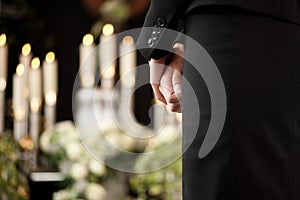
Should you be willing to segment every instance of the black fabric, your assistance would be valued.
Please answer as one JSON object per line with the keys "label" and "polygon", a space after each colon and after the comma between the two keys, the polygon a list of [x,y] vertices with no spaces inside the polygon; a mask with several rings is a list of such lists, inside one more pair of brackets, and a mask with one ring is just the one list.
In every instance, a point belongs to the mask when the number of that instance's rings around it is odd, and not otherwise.
{"label": "black fabric", "polygon": [[[199,159],[198,153],[209,124],[211,113],[210,97],[206,85],[198,71],[196,66],[192,66],[186,61],[183,74],[187,81],[183,81],[183,130],[184,142],[190,139],[191,133],[190,128],[195,123],[195,106],[191,97],[192,92],[196,93],[201,116],[197,136],[183,156],[183,200],[300,200],[300,194],[300,56],[300,25],[261,15],[251,11],[229,6],[208,6],[195,9],[187,14],[184,19],[185,33],[201,44],[208,52],[218,67],[223,79],[227,96],[227,115],[224,128],[218,142],[210,154],[203,159]],[[186,54],[194,54],[186,45]],[[190,83],[192,88],[187,87]]]}
{"label": "black fabric", "polygon": [[[157,19],[161,18],[165,20],[163,28],[166,28],[174,30],[178,30],[178,23],[181,18],[188,12],[198,8],[199,6],[210,5],[231,5],[250,10],[267,16],[272,17],[293,23],[300,24],[300,0],[163,0],[165,1],[157,0],[151,0],[151,4],[147,14],[144,22],[143,27],[152,27],[157,26]],[[166,55],[169,52],[156,49],[156,45],[141,49],[143,47],[147,46],[147,41],[151,38],[151,34],[152,30],[143,30],[140,35],[137,42],[137,46],[143,56],[148,60],[152,59],[150,58],[158,59]],[[162,34],[155,43],[156,44],[166,38]],[[176,38],[168,38],[171,40],[175,41]]]}

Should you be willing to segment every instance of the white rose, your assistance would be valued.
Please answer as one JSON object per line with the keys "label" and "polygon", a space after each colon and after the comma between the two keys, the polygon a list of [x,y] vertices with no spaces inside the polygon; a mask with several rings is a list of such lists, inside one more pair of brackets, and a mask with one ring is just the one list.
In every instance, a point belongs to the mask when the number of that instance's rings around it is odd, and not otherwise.
{"label": "white rose", "polygon": [[70,142],[72,143],[67,143],[65,149],[66,147],[66,152],[69,159],[74,160],[78,159],[82,154],[83,148],[81,145],[81,144],[74,142]]}
{"label": "white rose", "polygon": [[178,133],[178,127],[167,125],[154,137],[149,140],[149,145],[152,147],[158,146],[159,145],[166,144],[171,142],[177,137]]}
{"label": "white rose", "polygon": [[106,121],[101,121],[99,124],[100,128],[100,132],[103,133],[104,133],[116,130],[118,129],[116,125],[112,122]]}
{"label": "white rose", "polygon": [[108,141],[114,146],[122,150],[129,151],[135,146],[135,139],[133,137],[126,134],[122,132],[114,131],[112,131],[105,136]]}
{"label": "white rose", "polygon": [[60,150],[61,146],[56,144],[51,143],[52,135],[53,134],[49,132],[45,132],[41,134],[40,141],[39,140],[41,150],[48,153],[54,153]]}
{"label": "white rose", "polygon": [[69,159],[65,159],[59,163],[59,171],[63,174],[61,175],[66,176],[70,174],[70,169],[73,164],[72,161],[68,160]]}
{"label": "white rose", "polygon": [[106,191],[103,186],[100,185],[95,183],[89,183],[86,188],[85,192],[85,196],[87,199],[88,200],[106,200]]}
{"label": "white rose", "polygon": [[61,121],[63,122],[59,122],[55,124],[54,129],[59,132],[66,132],[74,129],[74,125],[73,122],[69,121]]}
{"label": "white rose", "polygon": [[83,179],[87,177],[88,173],[88,169],[87,169],[86,165],[85,165],[81,163],[74,163],[71,168],[70,171],[70,175],[74,180],[78,181]]}
{"label": "white rose", "polygon": [[99,176],[104,176],[106,173],[106,169],[105,165],[104,165],[98,161],[94,159],[91,159],[90,163],[89,161],[89,168],[92,173]]}
{"label": "white rose", "polygon": [[119,138],[120,143],[120,147],[124,150],[129,151],[134,148],[136,143],[135,139],[131,136],[124,133],[119,134],[121,135],[120,140]]}
{"label": "white rose", "polygon": [[66,190],[68,189],[64,190],[60,190],[54,193],[53,194],[53,200],[60,200],[71,199],[75,199],[77,195],[76,194],[74,191],[70,190]]}
{"label": "white rose", "polygon": [[55,125],[54,130],[54,131],[59,133],[61,139],[60,142],[63,146],[66,142],[74,141],[72,140],[78,140],[78,136],[77,131],[74,125],[71,121],[62,121],[64,122],[59,122]]}

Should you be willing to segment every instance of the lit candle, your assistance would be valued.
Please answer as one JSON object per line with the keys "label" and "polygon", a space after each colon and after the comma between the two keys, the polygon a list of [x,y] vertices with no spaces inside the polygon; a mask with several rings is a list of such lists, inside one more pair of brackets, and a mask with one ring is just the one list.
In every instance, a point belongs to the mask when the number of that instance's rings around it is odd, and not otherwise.
{"label": "lit candle", "polygon": [[12,96],[13,103],[12,105],[15,112],[15,119],[20,120],[24,118],[25,106],[24,84],[24,66],[23,64],[19,64],[16,69],[16,73],[13,76],[13,98]]}
{"label": "lit candle", "polygon": [[30,109],[30,127],[29,131],[30,137],[31,137],[34,144],[34,148],[38,150],[38,138],[40,131],[40,114],[42,95],[42,87],[41,89],[42,81],[41,70],[40,65],[40,61],[38,57],[32,59],[31,66],[29,73],[29,89]]}
{"label": "lit candle", "polygon": [[1,34],[0,37],[0,134],[4,131],[5,127],[4,128],[5,110],[5,92],[7,80],[7,73],[8,55],[8,46],[6,42],[6,36],[5,34]]}
{"label": "lit candle", "polygon": [[100,48],[100,70],[102,79],[101,84],[103,87],[108,88],[112,88],[114,84],[114,80],[116,64],[117,43],[117,39],[114,35],[114,26],[111,24],[107,24],[103,26],[102,33],[100,40],[101,43]]}
{"label": "lit candle", "polygon": [[[56,101],[56,99],[51,98],[55,93],[55,97],[58,91],[58,63],[56,59],[55,60],[55,55],[53,52],[49,52],[46,56],[44,61],[43,62],[43,90],[45,98],[46,104],[49,105],[55,105]],[[49,96],[51,96],[50,97],[46,97]]]}
{"label": "lit candle", "polygon": [[13,100],[12,104],[14,115],[14,129],[13,127],[14,133],[14,137],[16,141],[20,141],[22,137],[24,137],[26,133],[25,124],[25,104],[24,83],[24,65],[20,64],[16,67],[16,72],[13,76],[13,93],[12,100]]}
{"label": "lit candle", "polygon": [[8,60],[8,46],[6,41],[7,39],[5,34],[1,34],[0,37],[0,91],[4,91],[6,87],[7,70]]}
{"label": "lit candle", "polygon": [[45,114],[45,129],[49,129],[49,128],[53,127],[54,124],[56,120],[56,104],[58,88],[58,63],[53,52],[48,52],[45,59],[43,62],[43,88],[45,100],[45,106],[44,110]]}
{"label": "lit candle", "polygon": [[28,97],[28,79],[30,68],[31,63],[32,59],[31,46],[29,43],[27,43],[23,45],[21,55],[20,53],[19,59],[19,63],[23,64],[24,66],[24,78],[25,90],[26,100]]}
{"label": "lit candle", "polygon": [[96,67],[96,57],[94,49],[95,51],[94,37],[90,34],[86,34],[83,38],[83,40],[81,44],[80,43],[79,51],[80,71],[80,75],[81,83],[83,87],[92,87],[94,86]]}
{"label": "lit candle", "polygon": [[136,50],[134,42],[134,39],[130,36],[125,36],[122,41],[120,45],[120,74],[121,88],[121,92],[120,99],[121,97],[119,114],[120,116],[122,121],[126,124],[131,124],[128,122],[132,121],[136,121],[133,113],[133,104],[134,100],[133,97],[135,81],[136,71]]}
{"label": "lit candle", "polygon": [[133,38],[130,36],[125,36],[122,41],[120,45],[120,78],[122,86],[123,87],[129,88],[133,88],[135,84],[136,70],[136,50]]}
{"label": "lit candle", "polygon": [[[42,79],[40,65],[40,61],[37,57],[33,59],[31,63],[31,67],[29,73],[29,94],[31,107],[31,111],[34,112],[38,112],[42,97],[42,88],[41,90],[42,83]],[[33,107],[32,105],[33,103]]]}

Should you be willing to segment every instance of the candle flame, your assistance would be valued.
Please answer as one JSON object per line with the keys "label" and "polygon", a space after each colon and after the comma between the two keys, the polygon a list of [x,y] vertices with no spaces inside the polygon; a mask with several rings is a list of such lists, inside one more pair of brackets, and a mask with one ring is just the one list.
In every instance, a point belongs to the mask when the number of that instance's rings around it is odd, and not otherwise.
{"label": "candle flame", "polygon": [[83,43],[85,46],[89,46],[93,44],[94,40],[94,39],[93,35],[89,34],[86,34],[83,38]]}
{"label": "candle flame", "polygon": [[54,106],[56,103],[57,99],[57,95],[55,91],[51,90],[49,90],[45,95],[45,101],[48,106]]}
{"label": "candle flame", "polygon": [[40,62],[39,58],[35,57],[37,58],[32,59],[31,64],[32,69],[36,70],[37,69],[40,67]]}
{"label": "candle flame", "polygon": [[16,72],[17,76],[22,76],[24,74],[25,70],[25,68],[23,64],[19,64],[16,69]]}
{"label": "candle flame", "polygon": [[114,77],[115,75],[115,65],[113,64],[109,66],[104,69],[103,74],[102,73],[103,78],[108,79],[110,79]]}
{"label": "candle flame", "polygon": [[6,79],[4,78],[0,78],[0,91],[4,91],[6,88]]}
{"label": "candle flame", "polygon": [[132,36],[125,36],[122,41],[122,43],[126,46],[130,46],[134,44],[134,40]]}
{"label": "candle flame", "polygon": [[14,115],[14,119],[17,121],[19,121],[24,120],[25,116],[25,108],[20,106],[21,107],[18,107],[14,108],[14,112],[13,110]]}
{"label": "candle flame", "polygon": [[6,43],[6,41],[7,39],[5,34],[1,34],[0,37],[0,46],[4,46]]}
{"label": "candle flame", "polygon": [[22,54],[25,56],[29,55],[31,52],[31,45],[28,43],[26,43],[22,48]]}
{"label": "candle flame", "polygon": [[55,59],[55,54],[52,52],[48,52],[46,55],[46,62],[48,63],[52,63]]}
{"label": "candle flame", "polygon": [[40,109],[41,105],[41,99],[39,98],[33,98],[30,103],[31,112],[34,113],[38,113]]}
{"label": "candle flame", "polygon": [[103,26],[103,30],[102,30],[104,35],[107,36],[111,36],[114,32],[114,26],[111,24],[106,24]]}

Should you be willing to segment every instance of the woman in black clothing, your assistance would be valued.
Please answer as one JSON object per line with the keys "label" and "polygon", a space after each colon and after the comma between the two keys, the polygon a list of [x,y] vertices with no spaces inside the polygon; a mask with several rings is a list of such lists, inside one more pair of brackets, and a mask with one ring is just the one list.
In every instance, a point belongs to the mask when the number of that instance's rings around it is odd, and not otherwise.
{"label": "woman in black clothing", "polygon": [[[153,73],[151,79],[161,80],[152,84],[155,95],[174,111],[183,112],[183,130],[184,140],[188,140],[193,120],[194,105],[190,105],[191,94],[186,90],[187,84],[183,82],[182,89],[182,99],[174,87],[174,82],[164,87],[166,77],[175,72],[180,71],[196,93],[198,105],[200,109],[200,124],[195,138],[190,146],[183,154],[183,200],[300,200],[300,0],[294,0],[193,0],[152,0],[149,10],[144,23],[144,27],[152,27],[141,32],[137,45],[150,47],[140,51],[149,60],[150,68],[160,69],[157,64],[164,64],[171,59],[169,66],[175,69],[172,73],[168,69],[161,75]],[[190,64],[178,56],[156,48],[157,44],[163,42],[165,37],[162,31],[158,38],[153,38],[151,34],[158,28],[178,30],[178,21],[183,21],[183,30],[186,35],[192,38],[205,48],[216,64],[224,82],[227,100],[227,110],[225,124],[219,140],[210,153],[203,158],[198,158],[198,153],[208,128],[211,116],[211,102],[207,87],[197,67]],[[183,41],[185,57],[193,53]],[[178,44],[174,47],[180,51],[183,45]],[[168,38],[176,43],[176,38]]]}

